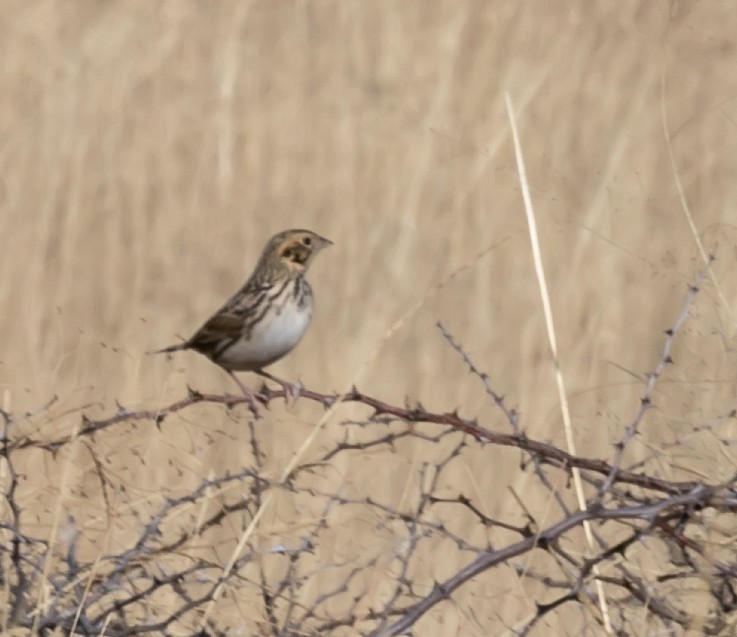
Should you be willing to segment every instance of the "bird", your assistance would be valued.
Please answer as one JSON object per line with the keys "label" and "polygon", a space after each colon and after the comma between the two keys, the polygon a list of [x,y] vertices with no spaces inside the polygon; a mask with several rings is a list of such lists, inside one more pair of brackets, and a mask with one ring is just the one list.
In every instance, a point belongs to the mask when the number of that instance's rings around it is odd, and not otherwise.
{"label": "bird", "polygon": [[222,368],[232,377],[248,400],[252,411],[256,412],[255,394],[243,385],[236,375],[235,371],[251,371],[277,382],[285,388],[285,394],[294,393],[294,386],[272,376],[263,369],[280,359],[294,349],[308,328],[314,308],[314,296],[306,274],[315,256],[325,248],[332,245],[331,241],[309,230],[291,229],[276,234],[267,242],[251,275],[242,287],[186,341],[152,352],[169,354],[186,350],[193,350],[203,355]]}

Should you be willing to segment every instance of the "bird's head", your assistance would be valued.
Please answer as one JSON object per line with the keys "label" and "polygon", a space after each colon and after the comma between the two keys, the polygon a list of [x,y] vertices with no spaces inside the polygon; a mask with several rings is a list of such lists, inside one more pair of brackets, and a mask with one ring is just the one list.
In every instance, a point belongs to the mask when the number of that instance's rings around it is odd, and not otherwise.
{"label": "bird's head", "polygon": [[281,232],[274,236],[267,244],[261,258],[262,262],[267,260],[272,268],[284,269],[294,275],[306,272],[316,254],[328,246],[333,245],[331,241],[309,230],[294,229]]}

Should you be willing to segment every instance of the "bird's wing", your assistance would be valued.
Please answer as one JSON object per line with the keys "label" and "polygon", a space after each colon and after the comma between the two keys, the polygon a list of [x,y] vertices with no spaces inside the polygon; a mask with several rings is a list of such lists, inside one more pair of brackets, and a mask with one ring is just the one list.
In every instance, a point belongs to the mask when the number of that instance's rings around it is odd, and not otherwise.
{"label": "bird's wing", "polygon": [[252,318],[261,312],[263,304],[267,299],[269,290],[274,286],[267,284],[259,284],[249,280],[242,288],[191,337],[186,346],[204,354],[214,360],[234,343],[245,335],[250,332]]}
{"label": "bird's wing", "polygon": [[187,343],[187,347],[195,350],[215,360],[221,352],[226,349],[241,337],[244,326],[243,319],[240,315],[224,312],[219,312],[210,318],[192,337]]}
{"label": "bird's wing", "polygon": [[270,283],[258,284],[250,281],[227,302],[217,314],[229,314],[237,316],[243,321],[249,322],[252,317],[260,314],[263,304],[268,301],[269,293],[274,288],[274,284]]}

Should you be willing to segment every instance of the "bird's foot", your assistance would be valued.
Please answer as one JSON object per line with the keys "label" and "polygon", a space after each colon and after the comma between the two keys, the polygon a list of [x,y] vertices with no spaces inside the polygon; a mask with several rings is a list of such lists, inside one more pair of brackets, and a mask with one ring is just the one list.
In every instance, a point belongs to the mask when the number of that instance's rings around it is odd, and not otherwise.
{"label": "bird's foot", "polygon": [[256,373],[276,383],[284,390],[285,398],[285,404],[289,406],[295,403],[304,388],[303,384],[301,382],[295,383],[291,383],[278,378],[269,373],[259,369]]}

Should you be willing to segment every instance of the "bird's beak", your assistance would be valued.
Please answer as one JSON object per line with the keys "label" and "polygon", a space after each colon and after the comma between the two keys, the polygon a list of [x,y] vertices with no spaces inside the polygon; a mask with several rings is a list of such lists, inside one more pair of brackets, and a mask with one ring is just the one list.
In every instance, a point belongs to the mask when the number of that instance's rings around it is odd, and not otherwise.
{"label": "bird's beak", "polygon": [[332,245],[334,245],[332,241],[323,237],[319,237],[321,244],[319,249],[323,249]]}

